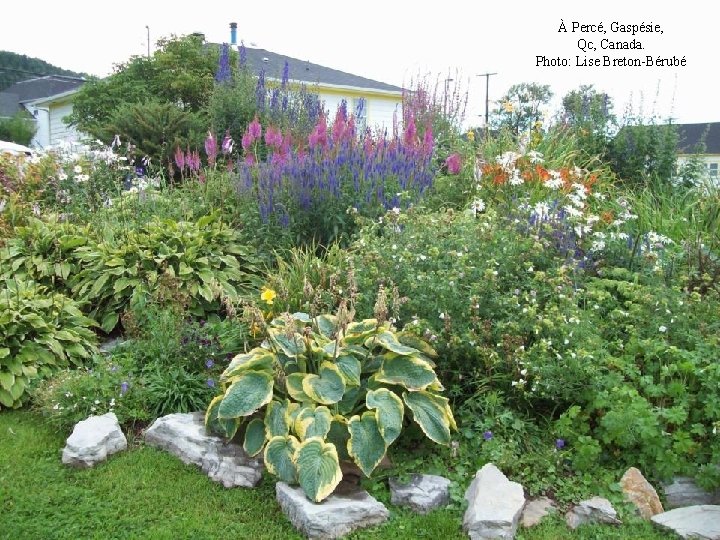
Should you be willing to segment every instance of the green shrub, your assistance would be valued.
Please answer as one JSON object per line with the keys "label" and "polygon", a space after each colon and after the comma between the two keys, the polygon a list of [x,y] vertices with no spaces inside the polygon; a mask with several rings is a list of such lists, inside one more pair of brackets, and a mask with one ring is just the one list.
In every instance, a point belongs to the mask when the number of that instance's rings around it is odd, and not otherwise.
{"label": "green shrub", "polygon": [[45,378],[60,369],[72,365],[79,366],[95,352],[95,335],[91,329],[94,322],[82,315],[74,301],[61,294],[49,292],[46,288],[31,282],[19,280],[5,280],[0,291],[0,367],[0,406],[17,409],[25,402],[27,385],[36,377]]}
{"label": "green shrub", "polygon": [[28,146],[37,131],[37,127],[32,117],[25,111],[19,111],[13,117],[7,118],[0,118],[0,140],[12,142],[22,145]]}
{"label": "green shrub", "polygon": [[253,456],[263,451],[268,470],[283,481],[300,484],[308,498],[318,503],[330,495],[342,478],[340,460],[353,460],[367,477],[371,474],[402,430],[406,407],[412,411],[414,420],[431,440],[440,444],[450,444],[455,422],[447,400],[438,393],[443,389],[433,370],[434,351],[425,343],[411,335],[393,332],[389,323],[383,323],[384,309],[382,295],[378,298],[378,318],[353,323],[342,305],[337,316],[321,315],[314,318],[302,313],[276,318],[267,328],[267,340],[259,347],[235,357],[221,377],[223,393],[210,402],[206,415],[206,426],[231,439],[245,422],[244,450]]}
{"label": "green shrub", "polygon": [[250,249],[238,243],[237,234],[220,221],[216,213],[202,218],[195,222],[176,222],[169,220],[154,220],[136,230],[77,248],[75,253],[83,268],[73,280],[73,294],[94,307],[90,313],[107,333],[112,331],[118,323],[120,315],[127,309],[139,306],[151,296],[163,302],[188,308],[191,314],[199,316],[219,311],[222,304],[231,304],[253,291],[257,282],[254,256]]}

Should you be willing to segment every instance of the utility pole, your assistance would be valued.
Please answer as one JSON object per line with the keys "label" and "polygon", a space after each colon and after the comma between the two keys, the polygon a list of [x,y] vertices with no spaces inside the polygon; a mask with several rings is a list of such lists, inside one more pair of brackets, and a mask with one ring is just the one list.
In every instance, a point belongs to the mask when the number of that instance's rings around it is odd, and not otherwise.
{"label": "utility pole", "polygon": [[150,58],[150,32],[149,25],[146,25],[147,35],[147,57]]}
{"label": "utility pole", "polygon": [[485,112],[485,136],[487,140],[489,131],[489,80],[490,76],[497,75],[497,73],[486,73],[482,74],[478,74],[477,77],[486,77],[486,89]]}

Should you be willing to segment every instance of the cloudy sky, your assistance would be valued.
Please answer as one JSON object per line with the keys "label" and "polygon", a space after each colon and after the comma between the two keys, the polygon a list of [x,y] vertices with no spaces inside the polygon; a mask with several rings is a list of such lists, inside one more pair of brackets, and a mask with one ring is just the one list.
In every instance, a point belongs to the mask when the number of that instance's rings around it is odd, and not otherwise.
{"label": "cloudy sky", "polygon": [[[0,49],[40,58],[60,67],[102,76],[112,73],[113,64],[147,52],[147,30],[149,26],[151,48],[159,37],[203,31],[209,41],[229,42],[229,22],[237,22],[239,38],[251,45],[392,84],[405,85],[419,77],[442,82],[449,78],[469,93],[467,123],[479,126],[485,105],[485,79],[476,75],[494,71],[490,81],[491,106],[513,84],[526,81],[550,85],[557,98],[582,84],[591,84],[613,96],[616,112],[621,116],[627,110],[686,123],[720,121],[720,103],[718,99],[717,22],[708,1],[686,0],[680,4],[645,1],[607,0],[603,2],[545,1],[472,2],[457,0],[430,2],[379,0],[352,2],[322,0],[258,2],[216,1],[201,3],[192,8],[180,2],[125,0],[121,2],[95,2],[35,0],[30,6],[19,2],[4,3],[0,17]],[[602,65],[629,59],[641,59],[645,65],[650,55],[654,64],[637,67]],[[608,43],[630,42],[635,40],[643,50],[608,49]],[[685,66],[657,67],[656,58],[685,60]],[[540,56],[566,64],[554,67],[537,65]],[[633,31],[632,25],[661,29],[662,33]],[[604,26],[600,32],[598,27],[573,28],[573,23]],[[568,32],[558,32],[562,21]]]}

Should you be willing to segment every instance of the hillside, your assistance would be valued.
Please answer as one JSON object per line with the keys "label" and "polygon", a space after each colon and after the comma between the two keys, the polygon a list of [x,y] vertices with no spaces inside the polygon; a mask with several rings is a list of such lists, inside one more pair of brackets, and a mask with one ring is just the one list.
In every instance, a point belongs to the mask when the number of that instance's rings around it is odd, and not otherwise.
{"label": "hillside", "polygon": [[0,51],[0,91],[2,91],[16,82],[27,79],[41,76],[55,74],[81,77],[86,75],[57,67],[37,58],[33,58],[23,55],[7,51]]}

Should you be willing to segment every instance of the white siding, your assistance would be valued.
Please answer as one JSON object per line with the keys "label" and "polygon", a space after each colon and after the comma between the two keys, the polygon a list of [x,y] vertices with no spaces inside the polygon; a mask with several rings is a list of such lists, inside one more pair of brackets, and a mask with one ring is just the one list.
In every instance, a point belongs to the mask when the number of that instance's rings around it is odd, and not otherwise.
{"label": "white siding", "polygon": [[392,136],[393,115],[397,107],[399,120],[401,120],[401,107],[402,97],[395,99],[382,98],[374,96],[362,96],[357,93],[349,93],[345,95],[337,93],[326,93],[321,90],[318,92],[320,99],[324,102],[324,106],[328,114],[328,123],[332,122],[336,112],[343,99],[348,103],[348,113],[354,113],[353,104],[359,97],[363,97],[366,101],[365,107],[367,118],[367,126],[374,131],[387,130],[388,135]]}
{"label": "white siding", "polygon": [[80,138],[79,134],[74,128],[69,126],[64,123],[63,118],[72,113],[72,101],[53,103],[50,108],[50,144],[55,145],[62,141],[76,141]]}

